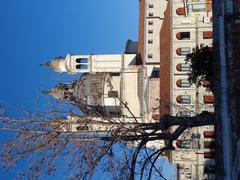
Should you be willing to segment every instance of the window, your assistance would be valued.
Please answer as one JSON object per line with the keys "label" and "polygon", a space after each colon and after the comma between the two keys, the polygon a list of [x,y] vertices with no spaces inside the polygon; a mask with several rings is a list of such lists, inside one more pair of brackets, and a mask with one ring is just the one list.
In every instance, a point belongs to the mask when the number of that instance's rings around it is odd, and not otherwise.
{"label": "window", "polygon": [[176,85],[179,87],[183,88],[187,88],[191,87],[191,86],[190,82],[186,79],[180,79],[182,80],[177,80]]}
{"label": "window", "polygon": [[179,15],[185,15],[185,8],[183,7],[178,8],[176,10],[176,14]]}
{"label": "window", "polygon": [[203,0],[188,0],[189,4],[191,2],[201,2]]}
{"label": "window", "polygon": [[159,78],[160,76],[160,69],[158,68],[154,68],[151,75],[151,78]]}
{"label": "window", "polygon": [[190,48],[188,47],[184,47],[182,48],[181,49],[181,55],[186,55],[190,53]]}
{"label": "window", "polygon": [[204,152],[204,158],[207,159],[214,159],[215,155],[215,153],[213,152]]}
{"label": "window", "polygon": [[213,32],[211,31],[204,31],[203,34],[203,39],[212,39],[213,37]]}
{"label": "window", "polygon": [[153,40],[148,40],[148,44],[152,44],[153,42]]}
{"label": "window", "polygon": [[192,114],[188,111],[178,111],[176,115],[176,116],[183,117],[190,117],[191,115]]}
{"label": "window", "polygon": [[182,48],[177,48],[176,50],[176,54],[183,56],[184,56],[190,53],[190,47],[180,47]]}
{"label": "window", "polygon": [[151,13],[147,14],[151,17],[153,16],[153,13]]}
{"label": "window", "polygon": [[82,64],[78,64],[77,66],[76,64],[76,69],[88,69],[88,65]]}
{"label": "window", "polygon": [[118,97],[118,91],[108,91],[108,97]]}
{"label": "window", "polygon": [[176,34],[176,38],[180,40],[189,40],[190,38],[190,32],[179,32]]}
{"label": "window", "polygon": [[191,102],[191,96],[189,95],[179,95],[181,96],[177,96],[176,99],[177,102],[183,104],[190,104]]}
{"label": "window", "polygon": [[179,71],[185,72],[190,71],[191,66],[189,65],[191,64],[181,63],[179,64],[177,64],[176,69]]}
{"label": "window", "polygon": [[212,95],[204,95],[203,98],[204,103],[207,104],[213,104],[214,102],[214,96]]}
{"label": "window", "polygon": [[153,4],[149,4],[149,8],[153,8],[155,6]]}
{"label": "window", "polygon": [[76,63],[88,63],[88,59],[86,58],[77,58],[76,61]]}
{"label": "window", "polygon": [[209,149],[213,149],[215,146],[215,141],[204,141],[204,148]]}
{"label": "window", "polygon": [[85,125],[86,126],[78,126],[77,125],[76,130],[80,131],[83,130],[89,130],[89,127]]}
{"label": "window", "polygon": [[153,25],[153,21],[148,21],[148,25]]}
{"label": "window", "polygon": [[178,148],[182,148],[189,149],[191,148],[191,144],[190,140],[177,140],[176,144]]}
{"label": "window", "polygon": [[148,30],[148,33],[151,34],[153,33],[153,30]]}
{"label": "window", "polygon": [[204,138],[214,138],[215,136],[215,131],[204,131]]}
{"label": "window", "polygon": [[114,111],[110,111],[110,113],[109,111],[110,117],[120,117],[121,115],[121,113],[119,112]]}
{"label": "window", "polygon": [[154,56],[152,54],[148,54],[148,58],[152,58]]}
{"label": "window", "polygon": [[110,73],[111,76],[120,76],[120,73]]}
{"label": "window", "polygon": [[188,12],[205,12],[206,10],[206,4],[204,3],[200,4],[189,4],[187,8],[188,8]]}

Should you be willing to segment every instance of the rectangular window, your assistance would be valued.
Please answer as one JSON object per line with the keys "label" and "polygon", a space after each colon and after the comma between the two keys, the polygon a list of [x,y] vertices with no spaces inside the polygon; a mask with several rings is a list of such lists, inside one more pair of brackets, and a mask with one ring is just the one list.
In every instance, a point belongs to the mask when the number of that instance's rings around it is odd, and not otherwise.
{"label": "rectangular window", "polygon": [[148,30],[148,33],[151,34],[153,33],[153,30]]}
{"label": "rectangular window", "polygon": [[197,2],[206,1],[204,0],[188,0],[188,3],[193,2]]}
{"label": "rectangular window", "polygon": [[118,97],[118,91],[108,91],[108,97],[116,97],[114,98]]}
{"label": "rectangular window", "polygon": [[153,8],[155,6],[153,4],[149,4],[149,8]]}
{"label": "rectangular window", "polygon": [[213,37],[213,32],[211,31],[204,31],[203,34],[203,39],[212,39]]}
{"label": "rectangular window", "polygon": [[151,78],[159,78],[160,76],[160,68],[154,68],[153,72],[152,70]]}
{"label": "rectangular window", "polygon": [[181,71],[190,71],[190,64],[181,64]]}
{"label": "rectangular window", "polygon": [[192,4],[188,5],[188,11],[191,12],[205,12],[206,10],[206,4],[204,3],[205,4],[201,3],[203,4]]}
{"label": "rectangular window", "polygon": [[148,21],[148,25],[153,25],[153,21]]}
{"label": "rectangular window", "polygon": [[152,44],[153,42],[153,40],[148,40],[148,44]]}
{"label": "rectangular window", "polygon": [[181,50],[181,55],[186,55],[190,53],[190,48],[188,47],[182,47]]}
{"label": "rectangular window", "polygon": [[151,13],[147,14],[151,17],[153,16],[153,13]]}
{"label": "rectangular window", "polygon": [[187,87],[191,87],[191,86],[190,82],[186,79],[182,79],[181,82],[181,87],[184,87],[182,88]]}
{"label": "rectangular window", "polygon": [[111,76],[120,76],[120,73],[110,73]]}
{"label": "rectangular window", "polygon": [[190,95],[182,95],[181,98],[181,103],[184,104],[190,104],[191,102],[191,100]]}
{"label": "rectangular window", "polygon": [[148,58],[152,58],[154,56],[152,54],[148,54]]}
{"label": "rectangular window", "polygon": [[177,38],[181,40],[189,40],[190,38],[190,32],[181,32],[177,34]]}

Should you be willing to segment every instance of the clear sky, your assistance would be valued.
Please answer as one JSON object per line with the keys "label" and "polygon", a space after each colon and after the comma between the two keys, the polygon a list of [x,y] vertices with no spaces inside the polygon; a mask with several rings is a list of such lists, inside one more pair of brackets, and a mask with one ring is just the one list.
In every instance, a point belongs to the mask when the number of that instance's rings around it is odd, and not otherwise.
{"label": "clear sky", "polygon": [[0,73],[2,85],[0,89],[0,99],[12,104],[20,104],[34,111],[42,100],[40,93],[42,89],[48,89],[57,83],[63,80],[63,75],[57,74],[47,69],[40,67],[39,64],[44,63],[52,58],[62,55],[64,56],[68,53],[74,54],[105,53],[120,53],[124,51],[125,41],[129,38],[137,41],[138,31],[138,0],[34,0],[0,0],[0,20],[1,24],[0,33],[0,47],[2,67]]}
{"label": "clear sky", "polygon": [[[43,90],[49,89],[60,82],[66,81],[72,78],[70,75],[57,74],[48,69],[39,66],[39,64],[44,63],[57,56],[64,56],[68,53],[75,54],[90,54],[88,53],[101,54],[120,53],[124,51],[126,39],[138,40],[138,0],[0,0],[0,21],[1,25],[0,32],[0,40],[1,66],[0,77],[1,81],[0,96],[1,102],[6,102],[12,105],[19,105],[31,111],[40,111],[46,102],[46,97],[40,93]],[[16,175],[14,171],[6,173],[0,170],[1,175],[0,179],[12,178]]]}

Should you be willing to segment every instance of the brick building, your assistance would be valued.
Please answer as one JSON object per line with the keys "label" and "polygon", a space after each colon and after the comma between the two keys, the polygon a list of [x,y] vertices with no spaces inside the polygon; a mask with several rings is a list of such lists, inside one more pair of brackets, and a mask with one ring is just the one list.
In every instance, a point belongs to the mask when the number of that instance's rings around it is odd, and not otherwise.
{"label": "brick building", "polygon": [[[204,111],[213,112],[214,110],[213,104],[214,102],[213,94],[205,89],[205,87],[197,87],[189,83],[188,78],[188,72],[190,71],[191,65],[185,62],[186,54],[190,53],[196,46],[204,45],[211,46],[212,44],[212,16],[211,1],[186,1],[177,0],[173,1],[168,1],[167,7],[165,11],[165,15],[160,34],[160,110],[160,117],[166,114],[170,114],[174,116],[194,116]],[[203,127],[193,128],[183,133],[175,145],[176,146],[176,150],[168,154],[170,161],[177,164],[177,179],[215,179],[215,174],[214,145],[215,141],[214,136],[214,126],[205,126]],[[174,126],[170,131],[175,130]]]}

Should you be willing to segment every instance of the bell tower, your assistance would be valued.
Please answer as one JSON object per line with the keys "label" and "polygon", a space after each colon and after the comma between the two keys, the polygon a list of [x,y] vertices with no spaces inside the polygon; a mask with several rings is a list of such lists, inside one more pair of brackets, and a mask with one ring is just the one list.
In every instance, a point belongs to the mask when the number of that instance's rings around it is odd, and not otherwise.
{"label": "bell tower", "polygon": [[135,65],[137,61],[136,56],[136,54],[124,54],[102,55],[96,55],[92,54],[88,55],[73,55],[69,54],[65,56],[67,57],[57,57],[44,65],[51,68],[55,71],[62,73],[62,72],[66,72],[71,74],[80,73],[87,73],[108,72],[114,72],[119,73],[123,70],[127,68],[131,65]]}

